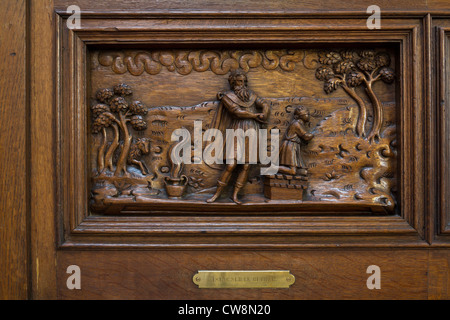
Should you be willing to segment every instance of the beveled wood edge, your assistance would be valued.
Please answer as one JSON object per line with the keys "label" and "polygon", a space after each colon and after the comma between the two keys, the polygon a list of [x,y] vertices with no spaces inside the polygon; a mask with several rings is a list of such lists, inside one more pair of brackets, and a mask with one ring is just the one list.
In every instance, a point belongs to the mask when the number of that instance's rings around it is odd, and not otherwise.
{"label": "beveled wood edge", "polygon": [[[449,53],[447,44],[450,40],[450,24],[446,26],[436,26],[437,48],[437,58],[436,69],[439,73],[436,73],[437,79],[438,94],[436,96],[436,103],[439,121],[438,122],[439,129],[438,138],[438,170],[441,184],[440,187],[438,206],[439,213],[436,222],[438,227],[437,234],[437,240],[442,236],[446,237],[450,236],[450,222],[447,217],[447,212],[449,208],[449,202],[448,195],[450,183],[450,173],[446,156],[449,152],[450,145],[446,142],[445,137],[450,134],[449,129],[449,112],[444,110],[450,108],[449,100],[447,102],[448,91],[446,70],[448,73],[447,66],[446,57]],[[449,242],[450,238],[445,239]]]}
{"label": "beveled wood edge", "polygon": [[2,173],[0,203],[0,266],[0,300],[23,300],[30,297],[31,285],[30,255],[31,251],[30,234],[31,229],[30,218],[30,199],[31,193],[29,188],[31,167],[29,154],[30,144],[30,128],[29,124],[30,108],[30,87],[29,39],[30,33],[29,18],[29,0],[7,0],[2,2],[0,17],[4,27],[0,28],[1,48],[2,59],[0,63],[1,75],[1,87],[0,91],[1,107],[0,125],[1,129],[0,138],[0,169]]}
{"label": "beveled wood edge", "polygon": [[[416,54],[408,56],[409,62],[412,67],[410,71],[405,60],[402,62],[406,65],[402,67],[402,70],[407,70],[413,73],[413,77],[420,78],[417,75],[421,68],[418,57],[412,57],[417,55],[416,46],[419,40],[419,33],[420,24],[406,24],[395,29],[395,34],[393,37],[397,36],[396,42],[399,42],[402,46],[403,53],[408,46]],[[420,210],[413,209],[418,205],[421,206],[420,201],[421,201],[420,196],[415,198],[415,203],[410,204],[412,210],[406,212],[405,216],[406,218],[405,223],[409,225],[413,225],[412,229],[417,233],[418,231],[418,238],[424,239],[421,226],[422,226],[426,217],[417,217],[421,214]],[[76,210],[72,212],[70,226],[68,233],[69,237],[81,230],[83,230],[85,220],[88,215],[87,210],[85,213],[81,213],[81,216],[76,214]],[[76,41],[73,42],[83,46],[86,51],[86,44],[89,43],[89,36],[86,36],[88,30],[85,29],[81,31],[79,30],[68,31],[72,39],[79,38],[74,36],[75,34],[83,35],[83,41],[81,37]],[[422,106],[421,95],[418,99],[416,96],[409,98],[409,96],[403,95],[403,103],[410,106],[411,110],[415,110],[415,107],[412,102],[414,101]],[[411,86],[421,87],[416,81],[412,81],[415,83],[405,82],[405,87],[401,90],[405,92],[412,92],[416,94],[417,88],[412,88]],[[421,136],[416,133],[410,131],[415,130],[416,126],[411,123],[411,128],[407,129],[402,129],[402,132],[407,131],[410,136],[407,141],[412,141]],[[373,237],[370,241],[365,241],[362,245],[370,247],[376,237],[385,234],[385,231],[373,232],[378,235]],[[389,231],[394,233],[392,234],[405,234],[410,235],[411,230],[406,231],[401,228],[395,231],[395,228]],[[370,38],[367,42],[382,42],[384,39],[379,39],[378,41],[374,41],[377,33],[372,31],[370,34]],[[339,233],[342,236],[355,233],[353,229],[348,228]],[[64,31],[63,20],[60,16],[59,30],[58,32],[61,36]],[[123,32],[124,31],[112,30],[107,30],[106,34],[112,35],[113,38],[115,33]],[[68,52],[80,52],[79,47],[73,45]],[[64,244],[70,242],[71,240],[60,239],[60,246],[65,248]],[[386,28],[378,33],[392,34],[393,34],[392,30]],[[361,34],[368,31],[360,27],[359,27]],[[94,231],[96,227],[100,232],[101,225],[90,229]],[[81,51],[80,55],[85,56],[86,52]],[[403,79],[408,79],[408,77],[403,74]],[[339,43],[335,38],[333,43]],[[79,79],[79,74],[73,78]],[[258,232],[258,230],[248,231],[249,232]],[[409,175],[403,179],[410,179]],[[418,121],[422,120],[419,114]],[[410,143],[403,143],[403,146],[407,145]],[[423,51],[418,54],[422,56]],[[359,42],[364,41],[359,38]],[[408,110],[403,110],[403,112],[408,112]],[[341,218],[345,221],[346,217]],[[197,231],[199,234],[203,231]],[[415,211],[415,214],[410,213]],[[403,241],[402,239],[396,239],[398,240]],[[412,145],[418,145],[416,144],[409,144]],[[114,231],[118,234],[117,230]],[[410,154],[413,154],[412,150]],[[402,192],[404,195],[406,192]],[[175,245],[174,243],[169,245]],[[304,31],[309,32],[310,30]],[[321,39],[326,42],[328,41]],[[396,240],[395,238],[391,240]]]}
{"label": "beveled wood edge", "polygon": [[[182,242],[174,243],[128,243],[100,242],[92,240],[87,243],[75,240],[68,240],[58,247],[58,250],[95,250],[109,250],[114,251],[127,250],[136,250],[140,251],[145,250],[162,250],[166,251],[171,250],[248,250],[256,251],[269,250],[310,250],[333,249],[428,249],[432,249],[433,247],[424,242],[413,238],[394,244],[390,243],[394,238],[386,239],[382,242],[376,239],[370,242],[370,246],[367,242],[361,242],[357,243],[356,241],[361,241],[356,238],[351,242],[347,243],[338,241],[338,239],[334,239],[328,243],[319,243],[311,240],[310,238],[308,243],[303,238],[300,243],[273,243],[269,244],[263,241],[252,243],[210,243],[206,242],[192,243],[186,243]],[[448,248],[448,243],[438,243],[434,248]]]}
{"label": "beveled wood edge", "polygon": [[[437,131],[435,123],[436,119],[435,114],[436,113],[435,108],[433,91],[436,86],[432,83],[435,79],[431,76],[433,73],[433,48],[431,44],[432,42],[432,18],[430,13],[424,19],[423,23],[424,33],[424,37],[423,41],[424,47],[424,62],[425,106],[426,120],[426,142],[425,153],[429,157],[425,157],[426,167],[425,172],[426,170],[427,198],[430,199],[436,198],[437,191],[436,178],[430,174],[436,167],[436,150],[437,146],[436,141],[436,131]],[[434,216],[437,211],[436,209],[437,201],[429,201],[425,207],[425,237],[428,243],[432,243],[434,239],[435,228],[434,223]],[[428,74],[430,77],[429,81],[427,81]]]}
{"label": "beveled wood edge", "polygon": [[350,217],[344,220],[340,217],[302,217],[289,216],[277,217],[276,222],[270,217],[252,216],[234,217],[230,216],[222,217],[167,217],[163,216],[153,217],[143,217],[139,219],[135,217],[106,217],[96,216],[87,218],[73,230],[71,234],[126,234],[130,235],[176,234],[180,235],[196,233],[222,235],[258,234],[279,235],[305,235],[326,234],[330,235],[357,234],[371,235],[380,234],[403,234],[412,235],[416,234],[416,230],[403,219],[397,216],[389,217]]}
{"label": "beveled wood edge", "polygon": [[[67,240],[59,245],[59,249],[114,250],[143,250],[212,249],[219,250],[236,249],[267,250],[290,249],[301,250],[337,248],[432,248],[429,244],[419,237],[415,229],[399,217],[390,217],[391,223],[386,223],[390,229],[380,233],[381,219],[375,216],[368,224],[369,219],[361,220],[359,224],[350,226],[344,222],[339,222],[339,218],[328,218],[329,221],[299,218],[303,225],[295,225],[295,218],[289,216],[290,221],[283,222],[285,230],[281,230],[278,226],[270,226],[270,222],[260,221],[257,228],[253,227],[245,229],[246,225],[228,225],[223,222],[217,223],[217,229],[211,229],[211,220],[203,225],[191,219],[184,217],[185,221],[171,224],[170,228],[159,228],[158,221],[147,224],[143,223],[143,219],[127,220],[123,217],[115,217],[116,220],[122,220],[121,224],[128,225],[127,229],[121,228],[119,242],[114,236],[118,234],[113,225],[117,226],[117,222],[110,225],[103,223],[101,227],[97,228],[95,219],[106,220],[105,216],[88,219],[81,224],[76,233],[72,233]],[[337,232],[335,225],[339,225],[342,229]],[[328,223],[334,219],[334,226]],[[274,232],[273,228],[278,228],[278,233]]]}
{"label": "beveled wood edge", "polygon": [[30,70],[29,75],[30,113],[29,117],[30,133],[30,143],[29,152],[31,171],[29,179],[31,196],[29,200],[31,230],[29,236],[31,240],[30,266],[31,272],[31,299],[56,299],[56,267],[57,227],[56,222],[59,205],[57,196],[58,190],[55,181],[58,170],[58,165],[55,152],[57,148],[55,134],[55,121],[57,116],[55,83],[54,78],[56,70],[55,61],[56,46],[55,39],[55,18],[52,14],[53,8],[53,0],[41,1],[35,1],[29,0],[29,62]]}
{"label": "beveled wood edge", "polygon": [[[303,10],[288,11],[284,10],[264,12],[258,11],[224,11],[196,10],[187,12],[184,10],[162,10],[116,11],[118,10],[105,11],[81,10],[82,15],[94,18],[107,19],[111,17],[124,19],[145,18],[200,18],[223,19],[236,18],[240,19],[259,18],[271,18],[275,17],[286,18],[308,18],[312,17],[316,18],[325,17],[348,18],[363,18],[367,19],[370,15],[362,10]],[[415,18],[422,18],[430,14],[434,17],[446,17],[450,16],[450,11],[437,9],[423,10],[399,10],[385,9],[381,12],[383,17],[402,19]],[[68,17],[72,14],[63,9],[55,8],[54,12],[63,17]]]}

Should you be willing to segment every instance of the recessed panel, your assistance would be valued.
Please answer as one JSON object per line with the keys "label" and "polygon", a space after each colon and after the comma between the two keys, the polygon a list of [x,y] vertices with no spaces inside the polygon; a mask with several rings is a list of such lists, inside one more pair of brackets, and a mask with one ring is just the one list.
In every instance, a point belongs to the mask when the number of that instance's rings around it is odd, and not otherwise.
{"label": "recessed panel", "polygon": [[337,47],[328,50],[295,48],[291,49],[205,50],[90,50],[90,133],[91,210],[96,213],[140,213],[190,211],[197,213],[241,212],[255,210],[262,213],[287,212],[314,212],[324,207],[330,212],[392,214],[396,211],[397,173],[397,123],[395,50],[391,48],[350,49]]}

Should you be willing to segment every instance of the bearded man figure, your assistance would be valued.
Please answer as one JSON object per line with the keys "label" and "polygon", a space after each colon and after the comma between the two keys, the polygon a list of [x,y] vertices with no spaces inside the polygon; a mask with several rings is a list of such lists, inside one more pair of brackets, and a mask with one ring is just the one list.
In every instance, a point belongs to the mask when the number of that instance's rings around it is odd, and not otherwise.
{"label": "bearded man figure", "polygon": [[[269,104],[259,97],[247,87],[247,75],[240,69],[231,72],[228,80],[232,90],[227,92],[218,94],[218,98],[220,102],[219,106],[213,121],[212,127],[220,130],[226,139],[226,167],[217,183],[217,189],[213,197],[207,200],[208,204],[216,201],[227,185],[234,171],[237,167],[241,167],[236,181],[231,199],[237,204],[241,204],[238,198],[239,191],[243,188],[247,181],[250,168],[250,164],[256,163],[253,159],[257,159],[256,143],[250,139],[247,140],[245,136],[243,140],[236,139],[233,144],[233,150],[230,150],[229,129],[239,132],[240,131],[244,133],[254,130],[255,136],[258,136],[258,131],[262,123],[266,123],[269,111]],[[231,139],[235,139],[234,135]]]}

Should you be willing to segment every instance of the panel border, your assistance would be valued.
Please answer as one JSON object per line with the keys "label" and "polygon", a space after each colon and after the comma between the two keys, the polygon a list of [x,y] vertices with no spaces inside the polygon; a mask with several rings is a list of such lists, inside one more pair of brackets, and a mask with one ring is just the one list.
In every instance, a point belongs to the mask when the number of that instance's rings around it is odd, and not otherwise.
{"label": "panel border", "polygon": [[[279,17],[243,19],[236,16],[230,20],[216,19],[209,17],[191,18],[185,17],[166,19],[139,15],[139,19],[132,17],[121,19],[113,16],[83,13],[82,29],[70,31],[65,24],[67,15],[57,15],[57,93],[57,185],[60,210],[58,217],[60,248],[166,248],[286,248],[313,248],[343,246],[348,247],[412,246],[417,247],[426,246],[425,235],[425,204],[426,194],[425,163],[425,109],[422,73],[426,71],[421,59],[424,55],[422,19],[383,19],[383,30],[367,30],[364,19],[311,18],[305,19]],[[399,80],[400,114],[400,196],[401,216],[375,217],[319,217],[277,216],[270,220],[260,217],[245,217],[225,222],[206,217],[144,217],[136,218],[112,216],[108,217],[90,216],[87,208],[88,186],[86,126],[88,98],[85,91],[89,86],[87,76],[87,46],[98,45],[137,45],[150,42],[161,44],[214,44],[226,42],[284,43],[339,43],[364,42],[372,44],[397,43],[400,47]],[[331,23],[337,28],[331,31],[327,26]]]}
{"label": "panel border", "polygon": [[435,54],[436,58],[435,70],[436,86],[435,102],[438,120],[437,123],[438,128],[437,141],[438,182],[440,182],[437,198],[437,205],[438,211],[434,223],[436,227],[434,244],[438,246],[446,245],[450,245],[450,223],[449,214],[450,204],[449,200],[450,174],[450,167],[448,161],[450,153],[450,144],[449,140],[450,132],[450,116],[449,112],[450,108],[450,89],[448,88],[449,80],[448,72],[450,67],[449,63],[446,59],[450,52],[450,21],[446,20],[436,19],[433,24],[434,28],[434,36],[436,40]]}

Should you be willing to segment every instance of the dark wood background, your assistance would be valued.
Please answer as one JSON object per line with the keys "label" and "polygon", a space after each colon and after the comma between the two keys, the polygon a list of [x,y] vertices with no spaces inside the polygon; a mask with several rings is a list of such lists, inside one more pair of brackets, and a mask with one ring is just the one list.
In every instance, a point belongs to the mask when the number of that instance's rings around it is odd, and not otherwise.
{"label": "dark wood background", "polygon": [[[427,121],[423,128],[424,140],[423,146],[424,166],[416,169],[416,174],[424,176],[422,217],[421,244],[410,240],[394,244],[390,238],[375,244],[359,245],[360,239],[347,239],[351,245],[339,249],[339,243],[328,242],[325,249],[319,246],[272,249],[251,246],[244,249],[225,247],[221,250],[191,249],[187,245],[181,250],[171,249],[145,250],[141,248],[122,250],[104,245],[102,250],[83,250],[82,245],[60,247],[63,237],[57,217],[63,204],[59,202],[56,179],[60,167],[55,165],[56,127],[56,104],[61,88],[55,79],[57,38],[55,33],[58,16],[55,11],[64,12],[69,5],[77,4],[85,12],[102,16],[113,11],[119,19],[128,15],[173,15],[224,16],[238,12],[252,16],[271,14],[290,16],[326,15],[331,13],[338,18],[366,17],[367,1],[357,0],[351,2],[319,1],[237,1],[230,3],[219,1],[177,1],[153,2],[138,0],[131,1],[45,0],[4,0],[0,9],[1,73],[0,162],[2,177],[0,199],[0,299],[48,299],[107,298],[194,299],[211,298],[209,290],[199,291],[190,279],[198,269],[289,269],[297,278],[296,285],[287,291],[269,290],[230,290],[214,291],[215,298],[286,299],[350,299],[355,298],[378,299],[450,299],[450,245],[448,229],[448,159],[441,155],[448,155],[448,84],[444,70],[449,54],[447,46],[450,22],[450,4],[445,0],[422,0],[378,1],[383,16],[399,21],[412,18],[421,20],[421,63],[424,69],[423,84],[424,117]],[[82,291],[69,291],[65,286],[66,268],[73,263],[79,265],[83,271]],[[365,287],[366,269],[372,263],[382,268],[382,290],[370,291]]]}

